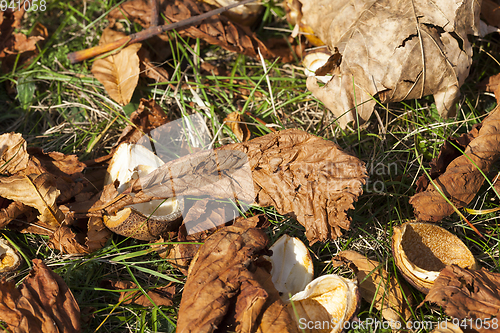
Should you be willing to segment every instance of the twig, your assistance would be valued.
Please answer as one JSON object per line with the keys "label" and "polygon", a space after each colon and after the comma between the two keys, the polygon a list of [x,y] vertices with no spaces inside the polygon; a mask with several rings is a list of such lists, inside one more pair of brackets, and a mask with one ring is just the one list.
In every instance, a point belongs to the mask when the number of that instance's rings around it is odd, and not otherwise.
{"label": "twig", "polygon": [[104,53],[112,51],[129,44],[140,42],[147,39],[164,32],[176,29],[194,24],[229,10],[230,9],[252,2],[257,0],[243,0],[243,1],[219,8],[213,10],[175,23],[158,26],[154,26],[139,32],[130,35],[108,44],[97,46],[68,54],[68,58],[72,64],[91,58],[98,56]]}
{"label": "twig", "polygon": [[151,12],[151,22],[150,26],[158,26],[159,21],[158,4],[158,0],[150,0]]}

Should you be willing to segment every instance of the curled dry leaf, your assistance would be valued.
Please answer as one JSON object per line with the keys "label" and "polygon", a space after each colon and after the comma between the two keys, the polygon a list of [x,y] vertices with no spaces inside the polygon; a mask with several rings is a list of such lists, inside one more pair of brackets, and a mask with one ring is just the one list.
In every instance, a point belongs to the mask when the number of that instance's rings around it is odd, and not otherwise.
{"label": "curled dry leaf", "polygon": [[[152,289],[147,291],[148,296],[152,299],[156,306],[172,306],[172,299],[175,293],[175,285],[170,283],[169,285]],[[153,306],[152,302],[139,290],[134,291],[124,291],[120,292],[119,304],[133,304],[148,307]],[[101,283],[105,288],[111,288],[117,290],[134,289],[138,289],[137,285],[131,281],[116,281],[108,280]]]}
{"label": "curled dry leaf", "polygon": [[[475,196],[484,182],[485,179],[482,173],[487,174],[500,155],[500,146],[498,143],[498,138],[500,126],[500,108],[496,107],[483,121],[477,137],[472,140],[464,150],[464,154],[456,158],[446,167],[446,171],[435,179],[433,181],[442,193],[458,208],[463,207],[469,204]],[[409,201],[413,206],[417,219],[428,221],[438,221],[454,212],[453,207],[447,202],[433,185],[429,184],[424,192],[418,193],[412,197]]]}
{"label": "curled dry leaf", "polygon": [[280,300],[277,291],[269,292],[275,296],[270,296],[258,280],[265,284],[270,284],[270,275],[258,273],[254,263],[254,258],[264,250],[268,242],[267,237],[262,230],[254,228],[260,224],[259,215],[248,219],[241,219],[233,225],[223,228],[209,237],[200,248],[190,267],[180,306],[177,325],[177,332],[214,332],[218,326],[242,332],[297,332],[296,328],[289,324],[293,322]]}
{"label": "curled dry leaf", "polygon": [[26,150],[26,142],[19,133],[8,133],[0,135],[0,174],[5,175],[12,175],[18,172],[23,170],[27,167],[29,156]]}
{"label": "curled dry leaf", "polygon": [[[232,207],[225,207],[232,204],[214,201],[214,200],[205,199],[196,202],[187,212],[183,219],[182,224],[177,234],[177,241],[181,243],[173,244],[167,257],[172,261],[171,263],[185,274],[187,274],[187,270],[191,261],[194,257],[201,244],[193,244],[195,243],[202,243],[216,230],[222,227],[227,222],[234,218],[231,216],[227,216],[226,212],[232,212]],[[188,229],[200,230],[198,232],[188,233]],[[190,244],[184,244],[184,243],[193,242]]]}
{"label": "curled dry leaf", "polygon": [[333,51],[336,46],[341,54],[340,75],[335,76],[323,87],[319,86],[314,77],[307,78],[307,88],[330,109],[339,120],[339,124],[344,128],[348,122],[358,119],[364,122],[370,117],[376,102],[372,97],[378,94],[383,103],[423,97],[427,95],[434,95],[438,111],[442,117],[455,116],[455,103],[460,94],[459,89],[468,75],[471,63],[472,49],[466,34],[478,33],[480,4],[477,0],[441,0],[432,2],[404,0],[371,0],[360,3],[350,0],[335,1],[325,0],[299,0],[301,13],[297,18],[303,26],[307,26]]}
{"label": "curled dry leaf", "polygon": [[464,243],[456,236],[445,229],[434,224],[426,223],[407,222],[400,226],[393,227],[392,248],[394,260],[396,265],[407,281],[420,291],[427,293],[432,286],[440,271],[447,265],[455,264],[461,267],[475,269],[479,267],[473,255]]}
{"label": "curled dry leaf", "polygon": [[362,186],[365,182],[366,174],[364,163],[357,158],[344,152],[334,143],[296,129],[290,129],[266,135],[244,143],[227,145],[219,149],[239,150],[247,154],[256,190],[256,202],[261,206],[274,206],[280,214],[292,214],[306,229],[306,236],[310,242],[323,241],[341,236],[341,229],[348,230],[351,223],[346,210],[354,208],[353,204],[362,193]]}
{"label": "curled dry leaf", "polygon": [[377,261],[368,259],[364,256],[354,251],[343,251],[331,260],[334,268],[341,265],[346,265],[355,272],[359,285],[361,295],[368,303],[373,304],[380,311],[385,319],[390,322],[400,322],[402,327],[407,326],[403,323],[408,320],[412,314],[410,309],[414,302],[412,295],[408,287],[393,274],[389,275],[387,271]]}
{"label": "curled dry leaf", "polygon": [[[121,105],[125,105],[129,103],[131,99],[139,78],[139,58],[137,54],[142,45],[137,43],[128,46],[122,49],[117,53],[94,61],[91,71],[97,80],[102,83],[111,98]],[[107,27],[103,32],[99,44],[102,45],[115,41],[126,36],[124,33],[117,32]]]}
{"label": "curled dry leaf", "polygon": [[28,206],[36,208],[40,214],[38,218],[43,223],[55,228],[59,226],[64,219],[64,215],[57,206],[55,202],[60,192],[55,186],[55,178],[49,174],[32,174],[25,176],[17,175],[0,178],[0,196],[11,200],[16,201]]}
{"label": "curled dry leaf", "polygon": [[78,305],[71,292],[62,278],[53,272],[39,259],[33,259],[34,266],[28,277],[23,282],[20,288],[16,290],[14,281],[5,282],[5,280],[0,283],[0,320],[6,323],[9,329],[13,332],[54,333],[60,333],[80,332],[80,310]]}
{"label": "curled dry leaf", "polygon": [[[449,316],[460,319],[472,319],[465,323],[472,324],[472,328],[480,332],[491,332],[496,330],[487,329],[485,324],[489,322],[491,328],[492,320],[497,320],[500,316],[500,274],[489,272],[483,268],[477,271],[473,271],[453,265],[443,269],[425,299],[426,301],[434,303],[442,307]],[[477,323],[481,323],[481,326],[473,326]]]}
{"label": "curled dry leaf", "polygon": [[[250,27],[259,19],[259,16],[263,11],[264,8],[261,3],[255,2],[236,7],[229,10],[223,13],[222,14],[230,19],[237,24]],[[241,1],[235,0],[202,0],[205,2],[215,7],[222,7],[234,4]]]}
{"label": "curled dry leaf", "polygon": [[224,122],[229,126],[231,130],[240,142],[244,142],[249,140],[251,135],[250,131],[248,129],[247,125],[244,123],[243,118],[241,114],[237,112],[231,112],[224,120]]}

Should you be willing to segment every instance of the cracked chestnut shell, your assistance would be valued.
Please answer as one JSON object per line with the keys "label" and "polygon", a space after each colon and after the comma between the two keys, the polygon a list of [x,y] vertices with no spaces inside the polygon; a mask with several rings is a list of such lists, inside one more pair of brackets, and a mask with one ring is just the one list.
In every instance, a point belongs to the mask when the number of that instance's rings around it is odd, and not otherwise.
{"label": "cracked chestnut shell", "polygon": [[394,228],[392,239],[392,251],[396,265],[406,280],[416,288],[422,292],[427,293],[442,269],[449,265],[455,264],[463,268],[477,269],[478,265],[473,255],[463,242],[456,236],[443,228],[429,223],[408,222]]}
{"label": "cracked chestnut shell", "polygon": [[[124,236],[147,241],[156,240],[165,232],[174,230],[181,224],[183,208],[183,198],[179,197],[162,200],[153,200],[146,202],[127,206],[113,215],[104,215],[103,221],[107,228],[116,233]],[[105,185],[113,183],[117,186],[117,191],[120,193],[126,190],[130,185],[131,181],[148,174],[165,163],[149,150],[143,146],[134,144],[122,143],[116,151],[108,167],[105,181]]]}

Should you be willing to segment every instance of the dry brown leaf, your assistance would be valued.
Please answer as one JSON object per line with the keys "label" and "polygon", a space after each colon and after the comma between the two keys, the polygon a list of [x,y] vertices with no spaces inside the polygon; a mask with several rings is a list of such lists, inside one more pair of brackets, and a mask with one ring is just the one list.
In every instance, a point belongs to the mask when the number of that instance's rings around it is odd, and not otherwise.
{"label": "dry brown leaf", "polygon": [[[482,323],[481,327],[471,327],[480,332],[491,332],[498,331],[498,319],[500,316],[500,274],[496,273],[492,273],[483,268],[477,271],[463,269],[454,265],[443,269],[424,300],[434,303],[442,307],[449,316],[460,319],[472,319],[465,322],[468,324]],[[491,326],[495,321],[497,324],[495,329],[486,329],[486,322]]]}
{"label": "dry brown leaf", "polygon": [[48,333],[65,333],[80,332],[80,310],[76,301],[63,279],[53,272],[39,259],[33,259],[34,266],[30,274],[23,282],[20,288],[16,290],[14,281],[5,282],[5,280],[0,283],[0,320],[6,323],[9,329],[13,332]]}
{"label": "dry brown leaf", "polygon": [[[182,244],[185,242],[202,243],[216,230],[223,227],[225,223],[232,220],[234,216],[226,216],[228,211],[233,212],[233,206],[229,207],[224,206],[231,205],[207,199],[203,199],[195,202],[184,217],[183,222],[177,234],[177,240],[178,244],[173,245],[168,255],[172,265],[180,270],[187,275],[187,270],[191,261],[201,245],[197,244]],[[190,228],[196,228],[201,231],[188,234],[186,224]]]}
{"label": "dry brown leaf", "polygon": [[[142,44],[136,43],[123,48],[119,52],[104,58],[95,60],[91,71],[97,80],[102,83],[111,98],[120,104],[125,105],[129,103],[131,99],[139,78],[139,58],[137,54]],[[117,32],[107,27],[103,32],[100,40],[99,45],[103,45],[117,40],[126,36],[124,33]]]}
{"label": "dry brown leaf", "polygon": [[341,236],[341,228],[348,231],[351,219],[347,216],[347,209],[354,209],[353,204],[362,193],[362,186],[365,182],[366,174],[364,163],[357,158],[344,152],[334,143],[296,129],[290,129],[266,135],[244,143],[224,146],[219,149],[239,150],[247,154],[255,185],[256,197],[255,201],[262,206],[274,206],[280,214],[292,214],[306,229],[306,236],[311,243],[333,239]]}
{"label": "dry brown leaf", "polygon": [[34,174],[26,176],[15,175],[8,177],[0,178],[0,196],[15,201],[20,202],[28,206],[36,208],[42,214],[37,218],[42,222],[54,227],[59,226],[64,219],[64,214],[60,211],[55,202],[60,193],[55,186],[55,178],[49,174],[43,174],[39,175]]}
{"label": "dry brown leaf", "polygon": [[[485,179],[480,170],[484,173],[487,174],[492,166],[500,156],[500,147],[498,143],[498,138],[500,127],[500,108],[496,107],[483,121],[479,130],[477,137],[471,141],[465,149],[464,154],[456,158],[446,167],[446,171],[437,178],[433,180],[438,187],[457,208],[463,207],[470,203],[477,193],[482,185]],[[417,219],[428,221],[438,221],[454,212],[453,207],[446,201],[432,184],[428,184],[426,191],[418,193],[412,197],[409,201],[413,206]]]}
{"label": "dry brown leaf", "polygon": [[19,133],[7,133],[0,136],[0,174],[5,175],[12,175],[18,172],[23,170],[27,167],[29,156],[26,151],[26,142]]}
{"label": "dry brown leaf", "polygon": [[388,321],[393,323],[400,322],[401,327],[406,327],[405,322],[410,318],[412,314],[410,309],[413,304],[413,297],[407,285],[401,280],[398,281],[394,275],[389,275],[385,269],[377,261],[368,259],[364,256],[354,251],[342,251],[336,255],[332,260],[333,267],[337,267],[341,265],[348,265],[356,274],[361,295],[367,302],[374,305],[381,312],[383,317]]}
{"label": "dry brown leaf", "polygon": [[[153,288],[147,291],[148,296],[152,299],[156,306],[172,306],[172,299],[175,293],[175,286],[171,283],[166,286]],[[140,305],[145,307],[149,307],[153,306],[149,299],[139,290],[135,291],[124,291],[120,293],[119,303],[124,304],[129,304]],[[110,288],[118,290],[131,289],[138,289],[137,285],[131,281],[117,281],[107,280],[102,283],[105,288]]]}
{"label": "dry brown leaf", "polygon": [[231,112],[224,120],[224,122],[229,126],[231,130],[240,142],[244,142],[249,140],[251,135],[250,131],[248,129],[247,125],[244,123],[243,118],[241,114],[237,112]]}
{"label": "dry brown leaf", "polygon": [[488,24],[500,28],[500,5],[494,1],[492,0],[482,0],[481,9],[481,15]]}
{"label": "dry brown leaf", "polygon": [[255,228],[259,222],[259,215],[248,219],[241,220],[234,225],[223,228],[208,238],[204,244],[199,250],[189,269],[189,274],[184,289],[178,315],[177,328],[177,333],[192,332],[213,332],[218,325],[222,322],[226,313],[245,283],[252,277],[248,268],[251,264],[254,257],[266,248],[268,240],[263,231]]}
{"label": "dry brown leaf", "polygon": [[150,133],[154,129],[169,122],[169,119],[161,107],[153,100],[141,99],[138,109],[131,114],[130,119],[130,123],[125,127],[115,145],[116,148],[122,143],[136,143],[145,135]]}
{"label": "dry brown leaf", "polygon": [[480,2],[472,0],[439,0],[430,2],[405,0],[372,0],[359,3],[351,0],[334,1],[326,0],[298,0],[301,4],[302,24],[310,27],[319,38],[328,45],[331,52],[336,46],[342,56],[339,75],[334,76],[325,86],[320,87],[313,76],[307,79],[307,88],[330,109],[338,119],[340,126],[345,127],[347,123],[358,119],[362,122],[368,120],[376,103],[372,97],[378,94],[383,103],[399,101],[433,95],[440,115],[446,117],[455,115],[455,103],[460,95],[459,89],[468,75],[472,60],[472,48],[466,35],[479,32],[479,22]]}
{"label": "dry brown leaf", "polygon": [[[86,232],[76,233],[66,224],[61,225],[50,237],[49,246],[64,253],[72,253],[83,254],[90,253],[103,247],[113,233],[103,224],[102,216],[90,216],[86,225]],[[83,211],[88,210],[94,207],[98,207],[102,206],[104,202],[110,201],[118,195],[117,191],[113,184],[108,184],[99,195],[84,203]],[[82,205],[76,205],[71,208],[78,207],[82,208]],[[66,213],[67,219],[70,213]]]}
{"label": "dry brown leaf", "polygon": [[19,202],[11,202],[6,208],[2,208],[0,211],[0,228],[2,228],[8,224],[14,219],[33,210],[33,208],[25,205]]}

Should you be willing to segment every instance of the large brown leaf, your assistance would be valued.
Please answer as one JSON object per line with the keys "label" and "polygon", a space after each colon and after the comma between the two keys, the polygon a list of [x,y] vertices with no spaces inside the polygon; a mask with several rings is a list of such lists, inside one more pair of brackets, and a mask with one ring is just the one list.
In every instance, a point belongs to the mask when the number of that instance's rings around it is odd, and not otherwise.
{"label": "large brown leaf", "polygon": [[292,214],[306,229],[306,236],[310,242],[323,241],[341,236],[341,228],[348,231],[351,219],[347,216],[347,210],[354,208],[353,204],[362,193],[362,185],[365,181],[366,173],[364,163],[357,158],[344,152],[334,143],[296,129],[290,129],[266,135],[243,143],[224,146],[220,149],[238,150],[247,153],[256,190],[256,202],[262,206],[273,206],[282,214]]}
{"label": "large brown leaf", "polygon": [[[478,134],[467,146],[464,151],[464,154],[456,158],[446,167],[446,171],[433,181],[437,186],[456,207],[463,207],[470,203],[477,193],[482,185],[485,179],[481,171],[487,175],[492,166],[500,156],[500,108],[496,107],[483,121]],[[447,202],[433,185],[429,184],[426,190],[413,196],[410,201],[414,208],[416,217],[421,220],[432,221],[438,221],[454,212],[453,207]]]}
{"label": "large brown leaf", "polygon": [[19,133],[8,133],[0,135],[0,174],[5,175],[12,175],[26,168],[28,163],[29,156],[26,151],[26,142]]}
{"label": "large brown leaf", "polygon": [[[139,78],[139,58],[137,54],[142,44],[136,43],[123,48],[119,52],[101,59],[95,60],[91,70],[96,79],[103,84],[110,97],[121,105],[125,105],[129,103],[131,99]],[[99,44],[102,45],[115,41],[125,36],[124,33],[117,32],[107,27],[103,32]]]}
{"label": "large brown leaf", "polygon": [[[497,332],[499,328],[498,318],[500,317],[500,274],[488,272],[485,268],[475,271],[461,268],[455,265],[443,269],[424,300],[437,304],[442,307],[449,316],[460,319],[473,319],[465,321],[465,323],[482,323],[474,328],[480,332]],[[491,329],[486,329],[486,323],[488,323]],[[492,326],[495,322],[497,326]]]}
{"label": "large brown leaf", "polygon": [[361,295],[369,304],[374,304],[375,308],[381,311],[383,317],[388,321],[393,323],[400,322],[401,327],[406,327],[405,321],[409,319],[412,314],[410,309],[413,304],[413,298],[409,289],[403,281],[399,280],[393,275],[389,275],[385,269],[377,261],[368,259],[364,256],[354,251],[342,251],[335,256],[332,260],[333,267],[344,265],[348,265],[356,274]]}
{"label": "large brown leaf", "polygon": [[246,219],[240,219],[232,226],[225,227],[210,236],[199,250],[190,267],[180,306],[177,325],[177,332],[228,332],[232,331],[245,332],[297,332],[296,326],[284,307],[276,290],[265,290],[272,283],[269,273],[255,266],[254,258],[264,250],[268,242],[267,237],[263,231],[254,227],[259,225],[259,216]]}
{"label": "large brown leaf", "polygon": [[22,203],[25,205],[36,208],[40,214],[38,218],[43,223],[56,227],[60,225],[64,219],[64,214],[60,211],[55,202],[60,192],[55,186],[55,178],[49,174],[33,174],[26,176],[16,175],[8,177],[0,178],[0,196],[8,199]]}
{"label": "large brown leaf", "polygon": [[302,16],[301,24],[309,26],[314,32],[332,51],[337,47],[342,56],[342,61],[340,65],[340,75],[336,75],[323,87],[319,86],[314,77],[307,78],[307,88],[330,109],[339,120],[340,126],[345,127],[348,122],[355,120],[366,121],[370,116],[376,103],[372,97],[378,94],[383,103],[393,102],[433,95],[440,115],[444,117],[455,115],[455,103],[460,95],[459,89],[468,75],[471,64],[472,48],[466,34],[478,33],[481,1],[469,0],[448,0],[426,1],[402,0],[372,0],[360,2],[349,0],[300,0]]}
{"label": "large brown leaf", "polygon": [[23,332],[38,333],[67,333],[80,332],[80,310],[78,305],[71,292],[62,278],[53,272],[39,259],[33,259],[34,266],[30,274],[23,282],[20,288],[16,290],[14,281],[5,282],[5,280],[0,283],[0,320],[4,321],[12,332],[19,333]]}

